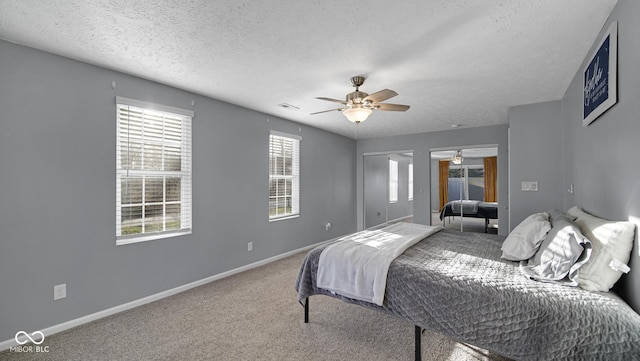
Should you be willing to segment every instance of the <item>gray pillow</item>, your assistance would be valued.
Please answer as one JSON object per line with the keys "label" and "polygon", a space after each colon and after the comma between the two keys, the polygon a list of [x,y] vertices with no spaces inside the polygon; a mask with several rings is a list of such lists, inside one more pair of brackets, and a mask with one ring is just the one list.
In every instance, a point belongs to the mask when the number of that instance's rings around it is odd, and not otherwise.
{"label": "gray pillow", "polygon": [[566,218],[570,220],[572,222],[574,222],[576,218],[557,209],[552,209],[547,212],[549,215],[549,220],[552,224],[557,221],[561,221],[565,219]]}
{"label": "gray pillow", "polygon": [[501,258],[514,261],[519,261],[526,260],[533,256],[551,227],[547,212],[541,212],[530,215],[511,231],[503,243],[501,248],[502,252]]}
{"label": "gray pillow", "polygon": [[578,286],[577,277],[578,271],[581,266],[588,261],[591,255],[591,243],[587,238],[583,236],[578,226],[573,223],[568,217],[560,212],[549,211],[549,214],[552,227],[535,254],[529,260],[521,262],[520,267],[521,272],[532,279],[545,282],[556,282],[574,286]]}

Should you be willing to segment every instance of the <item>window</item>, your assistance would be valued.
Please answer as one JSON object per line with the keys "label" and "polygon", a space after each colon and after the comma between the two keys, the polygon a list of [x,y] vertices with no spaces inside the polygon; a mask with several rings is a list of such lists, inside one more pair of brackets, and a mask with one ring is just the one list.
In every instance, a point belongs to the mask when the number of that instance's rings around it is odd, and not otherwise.
{"label": "window", "polygon": [[393,160],[389,158],[389,203],[396,203],[398,200],[398,161]]}
{"label": "window", "polygon": [[301,138],[283,133],[272,131],[269,140],[269,220],[275,220],[289,218],[299,215],[299,152]]}
{"label": "window", "polygon": [[116,96],[117,110],[116,183],[116,244],[125,244],[191,233],[192,212],[191,195],[191,124],[193,115],[193,111],[167,107]]}
{"label": "window", "polygon": [[449,200],[457,200],[461,199],[466,200],[475,200],[484,201],[484,167],[481,165],[466,165],[464,166],[457,166],[454,168],[449,168],[449,173],[448,194]]}
{"label": "window", "polygon": [[410,163],[408,165],[408,200],[411,201],[413,200],[413,165],[414,164]]}

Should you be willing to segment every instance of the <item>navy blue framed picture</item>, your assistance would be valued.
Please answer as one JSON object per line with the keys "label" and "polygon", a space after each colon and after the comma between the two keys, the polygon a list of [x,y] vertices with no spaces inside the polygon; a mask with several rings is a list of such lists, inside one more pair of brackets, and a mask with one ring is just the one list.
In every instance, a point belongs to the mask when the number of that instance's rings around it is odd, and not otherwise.
{"label": "navy blue framed picture", "polygon": [[588,62],[583,70],[583,126],[587,126],[617,102],[617,22],[613,22],[589,58]]}

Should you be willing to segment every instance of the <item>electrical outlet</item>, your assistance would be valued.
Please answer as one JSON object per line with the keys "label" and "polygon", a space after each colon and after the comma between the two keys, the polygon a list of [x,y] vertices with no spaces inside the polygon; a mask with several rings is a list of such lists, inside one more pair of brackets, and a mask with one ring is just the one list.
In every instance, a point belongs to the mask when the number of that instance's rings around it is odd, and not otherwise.
{"label": "electrical outlet", "polygon": [[60,284],[54,286],[54,300],[57,300],[62,299],[66,297],[66,284]]}
{"label": "electrical outlet", "polygon": [[252,251],[253,249],[253,242],[248,242],[248,246],[247,247],[248,251]]}

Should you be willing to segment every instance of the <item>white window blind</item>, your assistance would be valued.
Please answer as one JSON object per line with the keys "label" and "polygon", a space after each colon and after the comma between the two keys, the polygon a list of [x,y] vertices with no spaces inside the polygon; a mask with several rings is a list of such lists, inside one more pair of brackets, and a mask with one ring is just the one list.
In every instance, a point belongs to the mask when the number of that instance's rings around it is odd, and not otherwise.
{"label": "white window blind", "polygon": [[269,140],[269,220],[275,220],[299,215],[299,167],[300,139],[299,137],[272,131]]}
{"label": "white window blind", "polygon": [[408,165],[408,200],[411,201],[413,200],[413,165],[414,164],[410,163]]}
{"label": "white window blind", "polygon": [[116,244],[124,244],[162,238],[191,233],[192,213],[192,160],[191,127],[193,111],[163,106],[121,97],[117,97],[116,198]]}
{"label": "white window blind", "polygon": [[394,203],[398,201],[398,162],[389,158],[389,202]]}

